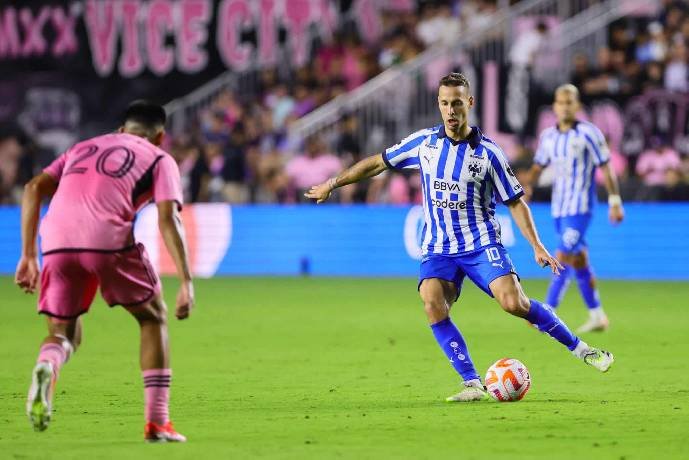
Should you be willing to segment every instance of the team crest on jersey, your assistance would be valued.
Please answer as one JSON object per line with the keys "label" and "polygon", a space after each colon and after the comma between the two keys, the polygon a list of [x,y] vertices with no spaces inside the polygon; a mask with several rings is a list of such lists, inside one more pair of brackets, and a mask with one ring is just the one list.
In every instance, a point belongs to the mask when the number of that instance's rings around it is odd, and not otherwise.
{"label": "team crest on jersey", "polygon": [[482,171],[482,166],[480,163],[476,162],[471,162],[468,167],[468,170],[471,174],[473,178],[477,177]]}

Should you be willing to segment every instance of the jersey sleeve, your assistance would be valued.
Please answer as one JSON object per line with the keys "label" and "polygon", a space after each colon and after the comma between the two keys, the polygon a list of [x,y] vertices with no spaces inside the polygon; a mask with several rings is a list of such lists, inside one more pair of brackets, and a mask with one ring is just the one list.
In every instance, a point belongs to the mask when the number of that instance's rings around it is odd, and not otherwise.
{"label": "jersey sleeve", "polygon": [[610,152],[603,134],[598,128],[592,125],[588,124],[584,132],[584,136],[588,147],[592,153],[593,161],[596,166],[599,166],[608,163],[610,160]]}
{"label": "jersey sleeve", "polygon": [[58,182],[60,181],[66,162],[67,153],[64,153],[59,156],[49,165],[42,171],[51,176]]}
{"label": "jersey sleeve", "polygon": [[426,135],[421,132],[417,132],[404,139],[399,143],[386,149],[382,154],[383,160],[389,169],[419,169],[420,165],[419,152]]}
{"label": "jersey sleeve", "polygon": [[498,147],[489,151],[490,164],[488,173],[490,178],[494,185],[498,196],[503,203],[508,203],[518,199],[524,195],[523,188],[517,179],[509,164],[505,155]]}
{"label": "jersey sleeve", "polygon": [[542,133],[539,139],[538,144],[536,151],[534,155],[534,163],[543,167],[549,166],[550,162],[550,156],[548,151],[545,146],[545,133]]}
{"label": "jersey sleeve", "polygon": [[153,171],[153,199],[156,203],[169,200],[176,201],[180,210],[183,203],[181,180],[178,166],[170,155],[165,154],[157,162]]}

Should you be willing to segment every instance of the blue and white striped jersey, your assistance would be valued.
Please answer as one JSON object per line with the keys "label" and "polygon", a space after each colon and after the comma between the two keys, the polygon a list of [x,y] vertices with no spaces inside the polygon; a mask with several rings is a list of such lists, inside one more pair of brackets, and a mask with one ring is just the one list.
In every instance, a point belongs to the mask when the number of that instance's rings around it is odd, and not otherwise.
{"label": "blue and white striped jersey", "polygon": [[458,255],[473,252],[491,244],[500,243],[500,225],[495,217],[496,195],[502,203],[515,200],[523,195],[522,187],[515,177],[502,150],[475,127],[467,140],[457,142],[447,136],[442,125],[414,133],[383,153],[383,159],[389,168],[402,169],[420,169],[423,192],[425,224],[422,233],[422,254]]}
{"label": "blue and white striped jersey", "polygon": [[587,122],[575,122],[574,126],[566,132],[562,132],[556,127],[549,127],[542,132],[534,159],[535,163],[544,167],[552,164],[555,168],[555,181],[553,185],[551,204],[552,217],[570,216],[591,213],[595,204],[595,168],[608,162],[610,155],[604,136],[596,126]]}

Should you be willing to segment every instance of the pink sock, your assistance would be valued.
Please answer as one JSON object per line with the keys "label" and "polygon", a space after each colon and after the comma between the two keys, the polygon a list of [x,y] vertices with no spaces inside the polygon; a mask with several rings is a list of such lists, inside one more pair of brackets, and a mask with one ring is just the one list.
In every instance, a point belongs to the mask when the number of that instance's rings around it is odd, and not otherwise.
{"label": "pink sock", "polygon": [[68,357],[67,352],[62,345],[55,343],[48,343],[41,346],[37,360],[37,362],[50,362],[53,367],[53,377],[56,381],[57,379],[60,369],[66,361]]}
{"label": "pink sock", "polygon": [[171,378],[171,369],[150,369],[142,372],[144,382],[145,398],[145,417],[147,422],[152,422],[162,426],[169,421],[169,413],[168,409]]}

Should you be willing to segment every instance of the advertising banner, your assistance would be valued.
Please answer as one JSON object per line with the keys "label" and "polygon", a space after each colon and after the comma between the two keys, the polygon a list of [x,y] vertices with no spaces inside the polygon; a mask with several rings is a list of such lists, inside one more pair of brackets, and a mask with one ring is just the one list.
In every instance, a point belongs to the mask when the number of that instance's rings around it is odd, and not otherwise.
{"label": "advertising banner", "polygon": [[[319,206],[231,206],[224,204],[197,204],[184,207],[183,217],[193,272],[200,277],[223,275],[405,276],[416,277],[420,260],[419,237],[423,224],[421,207],[323,205]],[[626,205],[626,219],[619,227],[608,224],[605,207],[599,206],[586,236],[594,269],[599,278],[632,279],[689,279],[689,238],[689,204],[630,204]],[[511,219],[507,208],[498,206],[498,215],[502,230],[501,238],[522,278],[547,278],[550,272],[535,265],[532,251]],[[135,230],[136,239],[145,244],[155,266],[164,274],[174,274],[174,266],[158,233],[156,207],[150,205],[140,213]],[[13,274],[20,253],[19,208],[0,208],[0,273]],[[554,251],[557,241],[548,204],[533,204],[532,209],[541,237],[548,248]]]}

